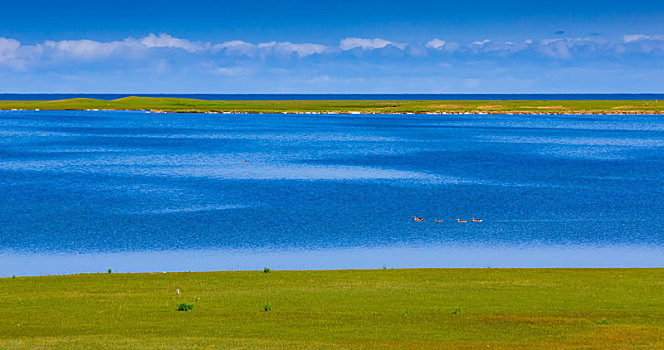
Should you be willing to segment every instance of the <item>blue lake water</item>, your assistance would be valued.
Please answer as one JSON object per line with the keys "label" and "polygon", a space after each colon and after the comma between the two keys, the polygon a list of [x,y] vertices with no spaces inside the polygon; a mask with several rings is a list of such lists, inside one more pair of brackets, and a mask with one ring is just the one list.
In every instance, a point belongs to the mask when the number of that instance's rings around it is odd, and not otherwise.
{"label": "blue lake water", "polygon": [[[100,272],[111,266],[116,272],[257,269],[266,266],[289,269],[411,267],[605,267],[664,266],[664,119],[660,116],[574,116],[290,115],[154,114],[138,112],[49,111],[0,111],[0,276]],[[413,216],[426,219],[415,223]]]}

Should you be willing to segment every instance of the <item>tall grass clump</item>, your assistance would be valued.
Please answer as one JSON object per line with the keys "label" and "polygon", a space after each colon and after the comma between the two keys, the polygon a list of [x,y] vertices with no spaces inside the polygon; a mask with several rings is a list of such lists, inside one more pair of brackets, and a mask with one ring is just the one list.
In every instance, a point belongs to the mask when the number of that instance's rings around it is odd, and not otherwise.
{"label": "tall grass clump", "polygon": [[180,311],[189,311],[193,310],[194,306],[195,305],[190,303],[184,302],[182,302],[177,304],[177,310]]}
{"label": "tall grass clump", "polygon": [[269,273],[270,272],[270,268],[268,267],[264,267],[263,273],[264,272],[265,273]]}

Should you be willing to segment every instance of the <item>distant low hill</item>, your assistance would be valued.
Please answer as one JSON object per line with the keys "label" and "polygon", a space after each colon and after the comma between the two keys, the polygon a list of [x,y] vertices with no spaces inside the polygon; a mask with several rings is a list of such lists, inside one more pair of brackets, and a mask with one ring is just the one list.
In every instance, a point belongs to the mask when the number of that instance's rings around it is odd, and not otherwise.
{"label": "distant low hill", "polygon": [[44,101],[0,101],[0,110],[140,110],[154,112],[193,113],[314,113],[347,114],[380,114],[384,113],[415,114],[627,114],[664,114],[664,102],[657,100],[256,100],[252,101],[242,100],[230,100],[220,101],[183,98],[137,97],[132,96],[113,100],[104,100],[84,98]]}

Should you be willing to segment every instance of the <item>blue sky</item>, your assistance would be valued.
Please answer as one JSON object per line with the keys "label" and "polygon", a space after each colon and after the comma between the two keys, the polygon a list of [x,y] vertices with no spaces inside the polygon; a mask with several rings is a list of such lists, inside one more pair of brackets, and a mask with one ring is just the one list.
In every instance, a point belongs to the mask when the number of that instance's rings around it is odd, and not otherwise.
{"label": "blue sky", "polygon": [[0,92],[239,93],[493,93],[664,92],[664,3],[652,1],[560,1],[556,2],[494,1],[281,1],[111,1],[27,1],[3,3],[0,13]]}

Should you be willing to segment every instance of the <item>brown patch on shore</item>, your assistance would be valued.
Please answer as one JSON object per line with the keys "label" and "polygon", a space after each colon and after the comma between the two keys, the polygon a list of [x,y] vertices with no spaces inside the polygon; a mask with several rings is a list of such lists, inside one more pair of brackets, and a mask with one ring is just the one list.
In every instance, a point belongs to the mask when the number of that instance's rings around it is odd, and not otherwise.
{"label": "brown patch on shore", "polygon": [[505,315],[503,316],[493,316],[475,317],[476,319],[488,321],[492,323],[507,323],[520,324],[518,323],[527,324],[561,324],[570,323],[574,321],[574,319],[562,317],[543,316],[517,315]]}
{"label": "brown patch on shore", "polygon": [[536,108],[540,109],[553,110],[557,110],[570,109],[570,107],[562,106],[541,106]]}
{"label": "brown patch on shore", "polygon": [[520,108],[536,109],[551,110],[563,110],[570,109],[570,107],[562,106],[558,106],[522,106]]}
{"label": "brown patch on shore", "polygon": [[618,107],[614,107],[610,108],[616,110],[622,110],[638,108],[646,108],[649,106],[616,106]]}
{"label": "brown patch on shore", "polygon": [[[650,111],[638,110],[618,110],[614,112],[602,113],[605,114],[625,114],[629,115],[646,114],[664,114],[661,112],[657,112],[655,113]],[[595,113],[598,114],[603,114],[601,113]]]}
{"label": "brown patch on shore", "polygon": [[468,106],[463,105],[445,104],[443,105],[435,105],[430,107],[437,108],[449,109],[462,108],[467,108]]}
{"label": "brown patch on shore", "polygon": [[494,110],[498,109],[505,108],[505,106],[497,105],[484,105],[482,106],[477,106],[476,109],[483,110]]}

